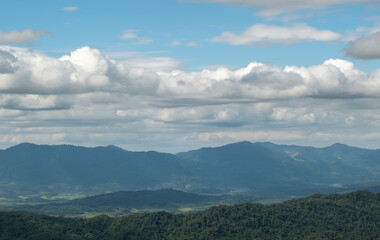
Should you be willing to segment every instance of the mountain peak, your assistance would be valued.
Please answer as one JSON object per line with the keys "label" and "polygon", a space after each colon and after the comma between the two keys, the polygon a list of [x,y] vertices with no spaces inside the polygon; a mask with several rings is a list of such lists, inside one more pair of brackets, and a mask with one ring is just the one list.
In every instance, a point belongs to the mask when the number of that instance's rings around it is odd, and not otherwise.
{"label": "mountain peak", "polygon": [[252,142],[248,141],[241,141],[239,142],[235,143],[237,144],[254,144]]}
{"label": "mountain peak", "polygon": [[340,143],[335,143],[330,146],[328,147],[331,148],[345,148],[350,147],[348,145]]}
{"label": "mountain peak", "polygon": [[10,149],[23,149],[37,146],[39,145],[27,142],[23,142],[23,143],[18,144],[11,147],[7,148],[7,150]]}
{"label": "mountain peak", "polygon": [[231,143],[220,147],[223,147],[221,148],[226,147],[238,146],[242,147],[240,146],[246,147],[251,146],[254,144],[248,141],[240,141],[242,142]]}
{"label": "mountain peak", "polygon": [[110,145],[106,146],[106,148],[111,149],[117,150],[121,150],[125,151],[125,150],[117,146],[113,145]]}

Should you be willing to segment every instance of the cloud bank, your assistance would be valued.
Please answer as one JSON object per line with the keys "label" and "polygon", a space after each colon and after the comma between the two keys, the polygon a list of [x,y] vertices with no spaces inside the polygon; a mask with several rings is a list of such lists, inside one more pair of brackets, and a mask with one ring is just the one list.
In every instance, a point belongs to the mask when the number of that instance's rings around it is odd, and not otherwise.
{"label": "cloud bank", "polygon": [[2,120],[0,143],[17,143],[21,141],[48,142],[60,143],[65,142],[82,145],[111,143],[139,150],[139,144],[150,145],[152,149],[169,151],[184,150],[183,146],[195,147],[209,141],[218,144],[239,140],[264,141],[281,141],[290,140],[294,143],[323,142],[352,139],[376,142],[380,136],[374,134],[380,127],[380,114],[376,114],[380,92],[380,69],[367,73],[355,67],[353,63],[342,59],[330,59],[318,65],[308,67],[300,66],[281,67],[255,62],[234,70],[224,67],[211,70],[188,72],[181,70],[179,61],[167,57],[145,58],[112,59],[98,50],[88,47],[83,47],[59,58],[50,57],[40,52],[22,48],[0,46],[0,116]]}
{"label": "cloud bank", "polygon": [[321,0],[317,1],[311,0],[306,1],[304,0],[268,0],[264,1],[260,0],[190,0],[196,2],[205,2],[226,3],[241,6],[253,6],[261,8],[257,13],[257,15],[262,16],[274,16],[282,13],[287,12],[304,9],[316,9],[325,8],[332,5],[352,3],[367,3],[376,2],[376,0]]}
{"label": "cloud bank", "polygon": [[330,59],[319,65],[309,67],[287,66],[283,68],[261,63],[253,62],[246,66],[236,70],[220,67],[214,70],[205,70],[198,72],[186,72],[178,69],[181,63],[168,57],[148,58],[135,58],[120,60],[114,60],[103,54],[98,50],[87,47],[80,48],[60,58],[53,58],[36,51],[26,49],[10,47],[0,47],[0,92],[5,93],[50,95],[67,94],[76,94],[96,92],[119,92],[148,97],[157,96],[160,100],[169,102],[174,98],[201,99],[218,102],[223,100],[234,101],[254,101],[264,99],[299,98],[307,97],[318,98],[367,97],[379,97],[380,88],[374,86],[380,85],[378,71],[368,74],[354,67],[353,63],[340,59]]}

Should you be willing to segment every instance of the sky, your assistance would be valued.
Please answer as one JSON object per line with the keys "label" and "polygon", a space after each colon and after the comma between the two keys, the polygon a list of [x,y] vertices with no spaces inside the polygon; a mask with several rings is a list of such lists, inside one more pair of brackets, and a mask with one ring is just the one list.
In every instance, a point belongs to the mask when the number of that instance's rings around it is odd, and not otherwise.
{"label": "sky", "polygon": [[270,141],[275,143],[322,147],[338,142],[354,146],[376,149],[380,148],[380,3],[376,0],[176,0],[111,0],[107,1],[93,0],[33,0],[6,0],[1,3],[0,18],[0,148],[4,149],[23,142],[42,144],[69,144],[85,146],[115,145],[133,151],[153,150],[173,153],[208,146],[217,146],[240,141]]}

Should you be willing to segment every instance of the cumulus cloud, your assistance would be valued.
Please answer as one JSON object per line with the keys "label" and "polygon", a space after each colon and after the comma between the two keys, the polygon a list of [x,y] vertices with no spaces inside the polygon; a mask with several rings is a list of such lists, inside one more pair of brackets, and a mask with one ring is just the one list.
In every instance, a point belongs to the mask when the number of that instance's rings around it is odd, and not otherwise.
{"label": "cumulus cloud", "polygon": [[203,143],[209,141],[223,143],[239,140],[273,140],[284,141],[288,139],[302,142],[331,139],[347,139],[347,129],[350,128],[350,138],[357,139],[362,134],[367,136],[363,141],[377,141],[370,133],[380,126],[380,115],[376,115],[380,94],[380,69],[367,73],[355,67],[352,62],[340,59],[330,59],[320,64],[312,66],[292,66],[280,67],[262,63],[253,62],[244,67],[236,68],[221,67],[190,72],[181,70],[179,61],[165,57],[154,57],[132,56],[128,58],[114,59],[93,48],[85,47],[74,50],[70,54],[57,58],[47,56],[41,52],[22,48],[0,46],[0,116],[2,120],[0,131],[3,141],[37,139],[46,139],[48,131],[59,136],[54,143],[64,142],[78,144],[124,143],[124,146],[149,145],[150,149],[164,150],[163,144],[177,149],[192,143]]}
{"label": "cumulus cloud", "polygon": [[313,113],[308,113],[306,109],[304,108],[292,109],[294,108],[273,108],[272,118],[276,120],[283,121],[287,121],[303,123],[303,122],[314,123],[316,119],[315,118],[315,114]]}
{"label": "cumulus cloud", "polygon": [[68,101],[56,96],[45,96],[30,94],[22,95],[18,95],[6,94],[0,97],[0,107],[4,109],[19,110],[61,110],[70,108],[70,104]]}
{"label": "cumulus cloud", "polygon": [[22,31],[0,32],[0,44],[24,44],[31,43],[37,38],[43,35],[52,35],[53,34],[44,30],[36,30],[26,29]]}
{"label": "cumulus cloud", "polygon": [[232,32],[224,32],[219,36],[214,37],[211,41],[216,42],[226,43],[232,45],[250,45],[256,43],[263,45],[279,44],[286,45],[292,44],[303,41],[332,41],[340,39],[341,35],[337,33],[327,30],[319,30],[309,26],[305,24],[300,24],[289,27],[283,27],[271,25],[261,24],[255,24],[247,29],[244,33],[238,35]]}
{"label": "cumulus cloud", "polygon": [[72,51],[70,55],[66,55],[59,58],[54,58],[47,56],[40,52],[21,48],[2,46],[0,49],[0,92],[5,93],[44,94],[67,94],[84,93],[96,91],[101,91],[105,92],[114,91],[136,92],[140,86],[142,91],[152,91],[159,81],[157,71],[169,71],[179,67],[180,63],[179,61],[166,57],[144,57],[124,59],[118,61],[111,59],[96,49],[85,47]]}
{"label": "cumulus cloud", "polygon": [[0,73],[4,73],[2,74],[9,73],[13,73],[15,70],[12,64],[17,60],[13,55],[6,51],[0,50]]}
{"label": "cumulus cloud", "polygon": [[120,60],[111,59],[98,50],[87,47],[79,48],[68,55],[57,58],[49,57],[40,52],[24,49],[4,46],[0,48],[0,92],[7,93],[42,94],[71,94],[95,92],[123,92],[135,95],[144,95],[148,94],[161,97],[160,101],[171,101],[171,98],[194,99],[201,101],[255,101],[259,99],[278,99],[292,97],[338,98],[347,97],[379,96],[376,92],[380,84],[378,79],[379,71],[374,71],[368,74],[354,67],[353,63],[339,59],[330,59],[319,65],[308,67],[288,66],[284,68],[261,63],[251,63],[247,66],[236,70],[231,70],[225,67],[197,72],[187,72],[177,69],[181,66],[179,61],[166,57],[133,58]]}
{"label": "cumulus cloud", "polygon": [[160,85],[156,92],[160,95],[177,97],[202,99],[209,103],[212,100],[216,102],[221,101],[258,101],[266,99],[275,99],[298,98],[308,97],[315,98],[341,98],[373,96],[379,96],[373,90],[378,81],[377,77],[377,73],[368,74],[354,67],[353,63],[339,59],[330,59],[319,65],[308,67],[287,66],[283,69],[278,67],[260,63],[251,63],[246,67],[238,69],[233,71],[226,68],[219,68],[215,70],[204,70],[200,72],[187,73],[182,71],[159,72]]}
{"label": "cumulus cloud", "polygon": [[368,36],[363,36],[358,39],[351,42],[348,45],[344,50],[347,56],[350,56],[355,58],[364,59],[379,59],[380,57],[380,32],[376,32]]}
{"label": "cumulus cloud", "polygon": [[263,16],[274,16],[282,13],[296,10],[307,9],[313,9],[324,8],[333,5],[349,3],[369,2],[376,2],[376,0],[322,0],[316,1],[294,0],[269,0],[265,1],[259,0],[190,0],[196,2],[206,2],[225,3],[237,5],[242,6],[253,6],[261,8],[256,15]]}

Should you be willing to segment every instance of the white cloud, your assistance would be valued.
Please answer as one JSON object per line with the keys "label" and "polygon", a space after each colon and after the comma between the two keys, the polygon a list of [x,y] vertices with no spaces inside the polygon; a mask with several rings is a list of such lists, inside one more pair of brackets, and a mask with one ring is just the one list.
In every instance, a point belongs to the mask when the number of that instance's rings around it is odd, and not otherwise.
{"label": "white cloud", "polygon": [[168,52],[164,51],[148,51],[144,52],[128,51],[115,51],[117,52],[112,51],[110,52],[104,52],[104,54],[112,58],[120,60],[121,59],[137,58],[138,57],[142,58],[144,57],[148,57],[152,55],[159,54],[164,54]]}
{"label": "white cloud", "polygon": [[187,42],[186,45],[186,46],[190,47],[194,47],[198,45],[196,42],[189,41],[191,42]]}
{"label": "white cloud", "polygon": [[230,142],[233,141],[235,142],[240,141],[244,141],[249,140],[254,142],[259,141],[271,141],[288,140],[301,139],[303,138],[302,133],[298,132],[282,131],[272,131],[274,130],[266,131],[262,131],[259,130],[255,131],[248,132],[244,131],[234,131],[212,132],[206,132],[198,134],[199,140],[210,142],[215,141],[222,139],[225,139]]}
{"label": "white cloud", "polygon": [[120,37],[120,39],[127,40],[133,40],[131,39],[137,40],[137,43],[140,44],[149,44],[153,42],[153,40],[149,38],[139,37],[137,34],[138,31],[134,29],[127,29],[123,31],[123,33]]}
{"label": "white cloud", "polygon": [[295,109],[291,108],[273,108],[273,111],[272,116],[275,120],[282,121],[300,122],[301,123],[306,122],[310,123],[314,123],[316,119],[315,118],[315,114],[313,113],[308,113],[306,109],[302,108]]}
{"label": "white cloud", "polygon": [[105,86],[109,84],[109,79],[106,74],[109,69],[109,60],[104,56],[99,51],[95,49],[90,49],[89,47],[85,47],[76,50],[72,52],[70,56],[62,56],[59,60],[66,63],[71,63],[76,70],[76,71],[71,73],[70,78],[71,82],[75,84],[78,83],[78,84],[96,87],[101,87]]}
{"label": "white cloud", "polygon": [[53,95],[48,96],[32,94],[19,95],[11,94],[3,94],[0,98],[0,107],[5,109],[22,110],[59,110],[66,109],[70,108],[70,104],[68,100],[65,100],[58,96],[51,96]]}
{"label": "white cloud", "polygon": [[351,124],[355,121],[355,117],[354,116],[350,116],[346,118],[345,121],[346,124]]}
{"label": "white cloud", "polygon": [[292,44],[303,41],[332,41],[340,39],[341,35],[337,33],[327,30],[319,30],[304,24],[300,24],[289,27],[283,27],[271,25],[261,24],[255,24],[247,29],[244,33],[238,35],[232,32],[225,32],[221,35],[213,38],[212,41],[215,42],[227,43],[231,45],[250,45],[256,43],[263,45],[279,44],[283,45],[287,45]]}
{"label": "white cloud", "polygon": [[32,50],[10,47],[0,47],[0,91],[4,93],[49,94],[72,94],[99,91],[105,92],[122,91],[132,93],[136,95],[143,95],[147,93],[161,96],[161,101],[170,101],[170,97],[189,99],[207,100],[206,102],[223,100],[228,101],[240,101],[241,99],[253,101],[260,99],[275,99],[301,97],[331,98],[379,96],[377,91],[380,90],[379,71],[374,71],[368,74],[354,67],[353,63],[339,59],[330,59],[319,65],[308,67],[288,66],[283,69],[278,67],[261,63],[251,63],[246,67],[234,70],[222,67],[212,70],[205,70],[198,72],[186,72],[179,70],[180,62],[167,57],[146,57],[115,60],[103,55],[99,50],[86,47],[80,48],[61,58],[53,58]]}
{"label": "white cloud", "polygon": [[120,38],[125,40],[130,39],[136,39],[137,37],[137,33],[136,35],[137,30],[133,29],[126,29],[128,30],[124,30],[123,33]]}
{"label": "white cloud", "polygon": [[37,38],[44,35],[52,35],[53,34],[44,30],[36,30],[26,29],[22,31],[0,32],[0,44],[24,44],[31,43]]}
{"label": "white cloud", "polygon": [[78,7],[72,6],[66,6],[68,7],[64,7],[63,6],[62,11],[77,11],[78,9]]}
{"label": "white cloud", "polygon": [[377,2],[377,0],[317,0],[319,1],[311,0],[268,0],[264,1],[260,0],[190,0],[196,2],[206,2],[225,3],[243,6],[252,6],[261,8],[257,13],[258,16],[273,16],[281,14],[281,13],[304,9],[318,9],[327,7],[333,5],[351,3],[362,3],[362,2],[366,3]]}
{"label": "white cloud", "polygon": [[183,45],[189,47],[194,47],[198,45],[197,43],[192,41],[185,43],[182,42],[177,40],[173,40],[170,44],[170,46],[176,47],[177,46],[181,46]]}
{"label": "white cloud", "polygon": [[183,43],[177,40],[174,40],[169,44],[174,47],[177,46],[181,46],[182,44]]}
{"label": "white cloud", "polygon": [[140,38],[138,42],[140,44],[149,44],[153,42],[153,40],[148,38]]}
{"label": "white cloud", "polygon": [[126,59],[119,61],[130,68],[143,69],[148,69],[152,71],[170,71],[175,69],[179,69],[181,65],[181,62],[177,60],[167,57],[134,57]]}
{"label": "white cloud", "polygon": [[0,50],[0,73],[3,74],[9,73],[13,73],[15,70],[13,66],[13,62],[14,64],[17,60],[14,56],[6,51]]}
{"label": "white cloud", "polygon": [[149,67],[154,67],[155,70],[166,69],[170,69],[170,66],[175,66],[177,62],[169,58],[147,58],[147,65],[145,67],[140,63],[145,61],[143,57],[134,61],[128,60],[116,62],[103,55],[100,51],[86,47],[75,50],[70,55],[64,56],[58,59],[50,57],[36,51],[18,48],[8,47],[0,47],[0,69],[3,74],[0,74],[0,92],[7,93],[46,94],[55,94],[78,93],[97,91],[110,91],[113,89],[119,89],[121,83],[125,88],[129,80],[145,74],[147,80],[149,75]]}
{"label": "white cloud", "polygon": [[348,45],[344,50],[346,54],[346,55],[357,58],[362,59],[380,59],[380,32],[376,32],[368,36],[363,36],[358,39],[351,42]]}
{"label": "white cloud", "polygon": [[354,30],[352,30],[346,31],[346,32],[342,39],[344,41],[350,42],[351,41],[355,41],[362,37],[366,35],[370,35],[380,32],[380,25],[378,24],[375,26],[370,28],[366,27],[358,27]]}
{"label": "white cloud", "polygon": [[124,91],[136,95],[153,94],[162,97],[161,101],[171,101],[170,98],[196,99],[208,102],[213,101],[240,101],[241,99],[253,101],[260,99],[277,99],[293,97],[339,98],[346,97],[361,97],[368,96],[377,97],[380,83],[378,78],[380,70],[368,74],[354,67],[353,63],[339,59],[330,59],[319,65],[308,67],[288,66],[283,69],[278,67],[261,63],[251,63],[246,67],[234,70],[222,67],[212,70],[205,70],[198,72],[186,72],[179,70],[180,62],[169,57],[143,57],[114,60],[102,54],[99,50],[86,47],[80,48],[61,58],[53,58],[36,51],[5,46],[0,48],[0,91],[4,93],[49,94],[72,94],[99,91],[105,92]]}
{"label": "white cloud", "polygon": [[[41,52],[20,48],[0,46],[0,115],[2,122],[0,129],[1,136],[8,136],[0,139],[0,144],[29,140],[53,141],[48,143],[68,143],[85,145],[112,144],[136,147],[149,144],[149,149],[166,150],[164,145],[174,149],[191,148],[209,141],[219,144],[237,140],[256,140],[297,141],[304,143],[335,141],[343,140],[348,137],[365,142],[371,141],[375,144],[377,137],[360,138],[359,136],[380,130],[380,116],[376,115],[380,93],[380,69],[367,73],[355,67],[353,63],[342,59],[330,59],[318,65],[308,67],[300,66],[287,66],[283,68],[267,64],[254,62],[240,68],[220,67],[191,72],[180,70],[180,62],[172,58],[139,56],[134,54],[128,58],[114,59],[106,56],[98,50],[87,47],[79,48],[68,55],[57,58],[47,56]],[[57,140],[47,137],[49,133],[56,134]]]}

